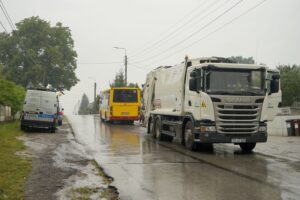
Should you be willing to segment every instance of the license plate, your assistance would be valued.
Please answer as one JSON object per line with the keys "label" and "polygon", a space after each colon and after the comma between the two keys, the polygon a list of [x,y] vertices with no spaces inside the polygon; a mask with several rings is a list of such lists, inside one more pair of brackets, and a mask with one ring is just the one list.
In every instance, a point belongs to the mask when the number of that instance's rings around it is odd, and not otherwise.
{"label": "license plate", "polygon": [[246,138],[235,138],[230,141],[233,143],[245,143],[246,142]]}
{"label": "license plate", "polygon": [[122,112],[121,115],[126,115],[126,116],[130,114],[127,112]]}
{"label": "license plate", "polygon": [[38,118],[38,114],[25,114],[24,119],[29,120],[37,120]]}

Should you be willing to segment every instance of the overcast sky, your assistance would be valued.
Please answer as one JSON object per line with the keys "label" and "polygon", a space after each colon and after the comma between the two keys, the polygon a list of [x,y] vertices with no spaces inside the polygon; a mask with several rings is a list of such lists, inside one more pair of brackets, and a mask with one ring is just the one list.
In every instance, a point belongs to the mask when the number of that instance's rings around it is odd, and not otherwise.
{"label": "overcast sky", "polygon": [[[128,82],[143,83],[148,72],[153,68],[160,65],[172,65],[183,61],[184,57],[220,56],[224,57],[241,55],[246,57],[253,56],[258,63],[264,63],[273,68],[279,64],[300,64],[300,0],[268,0],[243,16],[242,14],[263,0],[129,0],[2,0],[6,7],[14,23],[28,17],[38,16],[54,25],[58,21],[71,29],[78,57],[78,66],[76,72],[80,82],[62,97],[63,106],[67,112],[72,112],[75,104],[80,100],[84,91],[92,101],[93,97],[93,82],[96,81],[98,86],[97,93],[109,87],[109,81],[112,81],[116,72],[123,68],[124,51],[112,48],[116,46],[126,48],[129,60],[128,69]],[[8,25],[1,14],[1,20],[8,29]],[[112,62],[118,62],[114,64],[99,64]],[[228,24],[232,19],[236,19],[232,23]]]}

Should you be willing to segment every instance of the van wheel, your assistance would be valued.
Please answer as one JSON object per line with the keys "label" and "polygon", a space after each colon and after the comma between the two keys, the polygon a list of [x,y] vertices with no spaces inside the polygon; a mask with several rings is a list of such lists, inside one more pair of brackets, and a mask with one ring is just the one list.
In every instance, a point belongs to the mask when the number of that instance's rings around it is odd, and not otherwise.
{"label": "van wheel", "polygon": [[27,127],[23,125],[22,124],[20,128],[22,131],[26,131],[27,129]]}
{"label": "van wheel", "polygon": [[257,143],[240,143],[239,145],[243,152],[250,152],[255,148],[256,144]]}
{"label": "van wheel", "polygon": [[51,133],[55,133],[55,127],[51,128],[50,127],[50,131]]}
{"label": "van wheel", "polygon": [[188,121],[185,126],[183,138],[184,140],[184,144],[186,148],[187,149],[192,150],[196,150],[197,145],[194,141],[194,137],[193,130],[194,132],[194,127],[191,121]]}

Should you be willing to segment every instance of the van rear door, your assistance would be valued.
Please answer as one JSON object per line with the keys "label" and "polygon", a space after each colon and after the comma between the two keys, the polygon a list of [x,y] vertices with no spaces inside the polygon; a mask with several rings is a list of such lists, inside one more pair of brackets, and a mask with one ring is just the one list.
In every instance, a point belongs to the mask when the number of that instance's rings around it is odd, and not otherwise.
{"label": "van rear door", "polygon": [[54,114],[56,113],[57,107],[56,108],[57,104],[56,97],[54,92],[44,91],[42,91],[40,99],[39,119],[41,121],[50,121],[52,122],[54,118]]}

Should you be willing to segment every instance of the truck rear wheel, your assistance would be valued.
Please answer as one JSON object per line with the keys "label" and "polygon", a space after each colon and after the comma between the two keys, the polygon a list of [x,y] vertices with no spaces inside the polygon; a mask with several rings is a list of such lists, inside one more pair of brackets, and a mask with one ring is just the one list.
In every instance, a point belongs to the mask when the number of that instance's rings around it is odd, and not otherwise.
{"label": "truck rear wheel", "polygon": [[155,129],[154,131],[155,123],[154,125],[155,122],[152,118],[151,121],[149,123],[149,133],[153,136],[151,137],[155,138]]}
{"label": "truck rear wheel", "polygon": [[243,152],[250,152],[255,148],[256,144],[257,143],[240,143],[239,145]]}
{"label": "truck rear wheel", "polygon": [[194,127],[191,121],[188,121],[185,126],[184,133],[184,135],[183,140],[184,138],[184,144],[187,149],[192,150],[196,150],[196,148],[197,144],[194,141],[194,137],[193,130],[194,132]]}
{"label": "truck rear wheel", "polygon": [[155,121],[154,131],[154,135],[153,133],[154,138],[159,139],[157,140],[161,140],[161,123],[159,118],[158,117]]}

